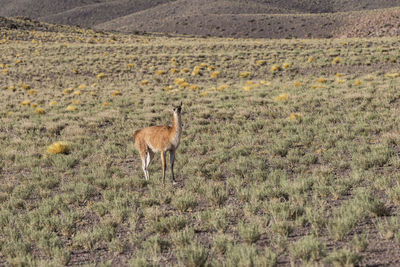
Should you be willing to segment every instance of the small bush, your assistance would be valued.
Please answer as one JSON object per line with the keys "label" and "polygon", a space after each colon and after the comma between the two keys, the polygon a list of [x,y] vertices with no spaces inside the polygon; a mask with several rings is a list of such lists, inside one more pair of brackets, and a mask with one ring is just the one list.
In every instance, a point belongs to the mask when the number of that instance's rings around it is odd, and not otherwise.
{"label": "small bush", "polygon": [[225,232],[229,226],[228,213],[225,209],[220,209],[222,210],[217,210],[212,216],[210,220],[210,224],[214,227],[214,229],[221,232]]}
{"label": "small bush", "polygon": [[232,240],[226,235],[224,234],[218,234],[214,236],[213,241],[213,248],[217,251],[222,254],[225,254],[226,252],[232,244]]}
{"label": "small bush", "polygon": [[238,244],[231,247],[226,254],[226,262],[227,266],[232,266],[236,267],[243,266],[267,266],[269,265],[265,265],[265,262],[262,255],[258,252],[255,246]]}
{"label": "small bush", "polygon": [[322,243],[316,238],[312,236],[305,236],[289,247],[289,253],[292,260],[293,261],[297,260],[301,260],[302,262],[307,263],[311,261],[318,261],[324,257],[326,253],[326,249],[324,244]]}
{"label": "small bush", "polygon": [[336,267],[347,266],[357,266],[360,262],[362,258],[362,257],[357,254],[357,253],[353,252],[346,248],[339,250],[335,250],[326,258],[325,262],[332,265]]}
{"label": "small bush", "polygon": [[176,232],[172,234],[172,240],[173,244],[177,247],[182,246],[186,246],[191,244],[195,238],[194,229],[192,228],[185,228],[184,230]]}
{"label": "small bush", "polygon": [[47,153],[52,154],[69,154],[71,150],[71,147],[67,142],[59,141],[50,145],[47,149]]}
{"label": "small bush", "polygon": [[201,245],[197,244],[192,244],[192,245],[178,249],[176,253],[178,260],[179,265],[183,266],[194,267],[199,267],[206,266],[207,260],[209,256],[209,252],[206,248]]}
{"label": "small bush", "polygon": [[238,226],[238,230],[239,234],[243,241],[250,244],[254,243],[259,240],[261,235],[258,224],[251,223],[239,222]]}
{"label": "small bush", "polygon": [[113,238],[109,244],[109,247],[110,251],[114,252],[116,255],[124,253],[127,249],[128,247],[126,243],[119,238]]}
{"label": "small bush", "polygon": [[149,225],[150,231],[158,233],[164,233],[175,232],[180,230],[184,228],[187,224],[187,219],[181,216],[172,216],[168,217],[163,217],[158,220],[160,221],[155,221],[153,222]]}
{"label": "small bush", "polygon": [[194,194],[188,193],[187,192],[180,195],[173,199],[172,204],[175,208],[182,212],[189,211],[187,210],[192,210],[197,206],[197,202],[195,197],[192,195]]}
{"label": "small bush", "polygon": [[228,191],[226,187],[222,185],[215,185],[208,191],[207,192],[207,196],[208,200],[212,202],[215,206],[221,207],[226,201],[228,198]]}

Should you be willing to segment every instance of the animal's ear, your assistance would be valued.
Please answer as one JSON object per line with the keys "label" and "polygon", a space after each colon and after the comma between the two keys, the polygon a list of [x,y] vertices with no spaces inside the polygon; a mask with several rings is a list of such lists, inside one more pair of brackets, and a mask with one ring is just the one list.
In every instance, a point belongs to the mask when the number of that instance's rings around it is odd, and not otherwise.
{"label": "animal's ear", "polygon": [[182,107],[182,102],[181,100],[179,107]]}

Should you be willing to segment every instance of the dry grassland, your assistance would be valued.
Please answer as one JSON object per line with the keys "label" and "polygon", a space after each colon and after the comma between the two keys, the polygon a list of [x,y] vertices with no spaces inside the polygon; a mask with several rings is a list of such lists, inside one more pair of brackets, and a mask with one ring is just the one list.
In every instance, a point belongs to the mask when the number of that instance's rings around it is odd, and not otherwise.
{"label": "dry grassland", "polygon": [[[400,189],[399,80],[400,40],[396,38],[333,40],[285,40],[197,38],[174,38],[97,33],[89,31],[42,32],[0,29],[0,265],[74,265],[81,264],[149,266],[169,265],[190,266],[262,266],[311,264],[354,265],[397,265],[400,257]],[[175,163],[176,186],[161,184],[161,165],[158,157],[150,168],[150,181],[144,179],[139,157],[133,146],[133,131],[146,126],[171,123],[171,105],[183,101],[183,132]]]}

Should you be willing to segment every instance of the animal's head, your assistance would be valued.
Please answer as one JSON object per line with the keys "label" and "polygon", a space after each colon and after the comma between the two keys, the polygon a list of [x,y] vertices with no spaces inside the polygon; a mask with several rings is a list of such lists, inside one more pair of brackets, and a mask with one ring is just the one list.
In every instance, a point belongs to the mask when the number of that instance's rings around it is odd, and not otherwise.
{"label": "animal's head", "polygon": [[182,106],[182,102],[181,101],[180,105],[177,106],[173,105],[173,112],[178,115],[182,114],[181,113]]}

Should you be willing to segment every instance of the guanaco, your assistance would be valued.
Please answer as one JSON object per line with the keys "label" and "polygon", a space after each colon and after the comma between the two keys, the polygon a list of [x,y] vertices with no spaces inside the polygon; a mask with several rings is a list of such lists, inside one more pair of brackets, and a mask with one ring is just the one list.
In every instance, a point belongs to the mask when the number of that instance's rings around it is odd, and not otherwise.
{"label": "guanaco", "polygon": [[142,166],[146,180],[149,180],[149,175],[148,168],[156,152],[161,152],[161,157],[163,176],[163,183],[165,182],[166,156],[168,150],[170,154],[170,159],[171,179],[173,184],[175,184],[174,174],[173,169],[176,149],[178,148],[180,141],[182,129],[181,120],[181,115],[182,101],[179,106],[173,106],[173,117],[171,126],[164,125],[160,126],[152,126],[141,129],[134,132],[135,146],[139,152],[142,163]]}

